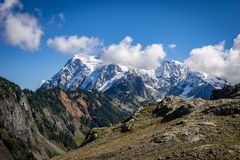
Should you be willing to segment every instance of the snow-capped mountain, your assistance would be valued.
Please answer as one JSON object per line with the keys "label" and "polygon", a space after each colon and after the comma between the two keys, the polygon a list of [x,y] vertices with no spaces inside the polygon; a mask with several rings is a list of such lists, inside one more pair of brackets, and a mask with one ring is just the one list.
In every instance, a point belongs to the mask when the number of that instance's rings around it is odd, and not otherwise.
{"label": "snow-capped mountain", "polygon": [[76,55],[71,59],[70,59],[64,67],[55,75],[49,80],[42,85],[42,88],[49,88],[58,87],[67,90],[74,90],[78,88],[88,90],[93,89],[118,96],[120,95],[128,99],[132,95],[145,99],[156,100],[161,99],[167,95],[173,95],[185,98],[199,97],[207,99],[210,98],[211,90],[215,88],[222,88],[227,83],[225,80],[215,77],[211,77],[205,74],[191,71],[189,68],[182,63],[177,61],[165,61],[158,67],[152,70],[139,69],[129,66],[124,66],[117,64],[104,64],[99,57],[90,56]]}
{"label": "snow-capped mountain", "polygon": [[73,89],[77,89],[87,77],[88,75],[92,73],[99,64],[101,64],[101,61],[92,56],[76,55],[73,58],[68,61],[64,67],[58,73],[53,76],[51,80],[46,81],[42,86],[44,88],[52,88],[57,87],[61,88],[65,90]]}
{"label": "snow-capped mountain", "polygon": [[87,89],[97,89],[101,91],[105,91],[110,86],[112,82],[122,77],[124,73],[124,72],[118,65],[110,64],[111,65],[106,65],[100,66],[90,74],[89,75],[83,82],[80,88]]}

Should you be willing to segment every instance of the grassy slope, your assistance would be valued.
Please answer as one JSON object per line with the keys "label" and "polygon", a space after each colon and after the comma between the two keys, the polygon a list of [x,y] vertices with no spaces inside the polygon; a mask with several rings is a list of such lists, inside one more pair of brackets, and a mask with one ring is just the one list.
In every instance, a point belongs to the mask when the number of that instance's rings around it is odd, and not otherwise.
{"label": "grassy slope", "polygon": [[173,99],[169,102],[171,107],[176,108],[175,110],[184,104],[194,104],[197,106],[187,115],[165,123],[161,122],[164,116],[154,116],[153,111],[157,109],[157,104],[150,104],[144,107],[129,121],[127,123],[131,128],[129,132],[123,133],[121,131],[121,123],[120,125],[107,128],[96,129],[98,136],[98,138],[92,142],[74,151],[69,152],[66,154],[55,157],[52,159],[133,159],[213,159],[237,159],[240,153],[240,116],[238,115],[217,116],[211,113],[205,114],[201,112],[210,106],[220,106],[225,103],[240,104],[240,99],[230,100],[222,100],[210,101],[210,102],[198,99],[186,102],[178,99]]}

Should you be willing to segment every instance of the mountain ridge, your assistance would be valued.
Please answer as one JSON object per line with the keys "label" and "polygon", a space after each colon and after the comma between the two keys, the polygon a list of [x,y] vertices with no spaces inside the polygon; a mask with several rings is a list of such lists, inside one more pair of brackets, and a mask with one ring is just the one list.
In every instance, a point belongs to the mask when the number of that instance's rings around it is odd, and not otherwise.
{"label": "mountain ridge", "polygon": [[[157,100],[164,98],[166,95],[170,95],[179,96],[183,98],[199,98],[209,99],[212,89],[219,89],[226,85],[227,81],[217,77],[209,76],[206,74],[198,72],[193,72],[186,66],[182,63],[174,60],[170,61],[164,61],[156,68],[151,70],[139,69],[129,66],[124,66],[120,64],[105,64],[99,57],[89,56],[77,54],[67,62],[64,68],[57,73],[49,80],[42,84],[41,88],[51,88],[58,87],[64,90],[74,90],[78,88],[86,90],[96,89],[96,90],[109,93],[108,89],[112,90],[111,87],[116,88],[114,85],[116,84],[120,85],[118,81],[124,80],[122,79],[128,80],[129,76],[133,75],[142,79],[143,84],[138,84],[146,89],[149,93],[149,97],[142,97],[143,99],[150,100],[152,99]],[[200,90],[196,95],[195,90]]]}

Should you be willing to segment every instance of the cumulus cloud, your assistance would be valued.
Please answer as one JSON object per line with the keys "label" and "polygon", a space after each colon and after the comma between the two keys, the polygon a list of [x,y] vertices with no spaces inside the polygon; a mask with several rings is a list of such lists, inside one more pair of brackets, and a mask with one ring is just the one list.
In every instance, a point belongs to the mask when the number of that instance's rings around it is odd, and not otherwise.
{"label": "cumulus cloud", "polygon": [[26,50],[34,51],[34,50],[38,49],[38,48],[40,44],[40,40],[43,33],[41,29],[39,29],[37,22],[37,20],[33,17],[27,14],[9,14],[6,20],[5,36],[6,36],[8,42],[14,46],[18,46],[23,49]]}
{"label": "cumulus cloud", "polygon": [[229,49],[224,49],[224,42],[222,42],[216,45],[210,45],[201,47],[203,48],[199,48],[193,49],[190,53],[190,57],[186,59],[184,63],[188,66],[194,71],[198,71],[209,74],[209,75],[216,76],[224,78],[230,82],[235,83],[239,83],[240,81],[240,33],[234,40],[233,47]]}
{"label": "cumulus cloud", "polygon": [[172,49],[172,50],[176,48],[176,44],[170,44],[169,43],[168,48]]}
{"label": "cumulus cloud", "polygon": [[43,32],[38,24],[38,22],[36,18],[26,13],[23,13],[17,12],[13,10],[15,7],[22,8],[22,4],[17,0],[6,0],[1,4],[0,5],[0,12],[1,14],[0,19],[0,23],[2,26],[3,34],[5,37],[8,43],[14,46],[20,47],[22,49],[32,51],[37,50],[40,44],[41,37],[43,34]]}
{"label": "cumulus cloud", "polygon": [[166,53],[164,52],[162,44],[155,44],[149,45],[144,48],[139,43],[135,45],[132,44],[132,38],[128,36],[127,36],[118,44],[113,44],[105,48],[102,58],[104,62],[109,63],[115,63],[124,65],[128,65],[143,69],[152,69],[157,66],[159,65],[159,61],[165,57]]}
{"label": "cumulus cloud", "polygon": [[70,36],[68,37],[64,36],[60,36],[52,39],[48,39],[47,44],[49,46],[64,54],[74,54],[78,53],[89,54],[94,54],[93,52],[99,47],[103,44],[102,43],[98,38],[90,37],[91,38],[83,36],[82,37],[74,36]]}
{"label": "cumulus cloud", "polygon": [[162,44],[153,44],[149,45],[144,48],[139,43],[135,45],[132,44],[132,37],[127,36],[118,44],[112,44],[108,46],[103,46],[102,41],[97,38],[92,37],[88,37],[82,36],[83,37],[73,36],[68,37],[64,36],[59,36],[61,37],[56,37],[47,41],[47,45],[53,48],[59,52],[65,54],[80,54],[100,56],[103,62],[107,64],[113,63],[116,64],[120,64],[124,65],[131,66],[142,69],[152,69],[158,66],[161,59],[163,59],[166,55]]}

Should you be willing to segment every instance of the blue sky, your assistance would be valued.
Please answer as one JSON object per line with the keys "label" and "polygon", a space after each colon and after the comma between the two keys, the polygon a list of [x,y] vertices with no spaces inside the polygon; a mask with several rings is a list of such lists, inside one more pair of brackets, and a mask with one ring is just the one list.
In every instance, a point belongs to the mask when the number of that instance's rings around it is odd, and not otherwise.
{"label": "blue sky", "polygon": [[[162,43],[167,54],[166,59],[171,60],[173,59],[183,61],[189,57],[190,51],[194,48],[199,48],[206,45],[214,45],[224,40],[226,49],[232,47],[233,41],[240,32],[240,0],[176,0],[117,0],[78,0],[36,0],[32,1],[26,0],[21,0],[22,8],[13,9],[13,12],[27,13],[37,19],[39,26],[44,33],[41,37],[41,42],[36,50],[32,51],[21,49],[21,47],[13,45],[5,40],[4,32],[1,26],[0,51],[0,76],[4,77],[18,84],[23,88],[29,88],[34,90],[40,85],[41,80],[51,78],[67,61],[72,55],[61,54],[47,45],[47,40],[56,36],[69,36],[74,35],[81,36],[96,37],[103,41],[104,45],[109,45],[113,43],[118,43],[126,36],[131,36],[133,39],[133,43],[141,43],[143,47],[155,43]],[[173,50],[169,49],[167,46],[172,43],[178,46]],[[62,20],[59,14],[63,15]]]}

